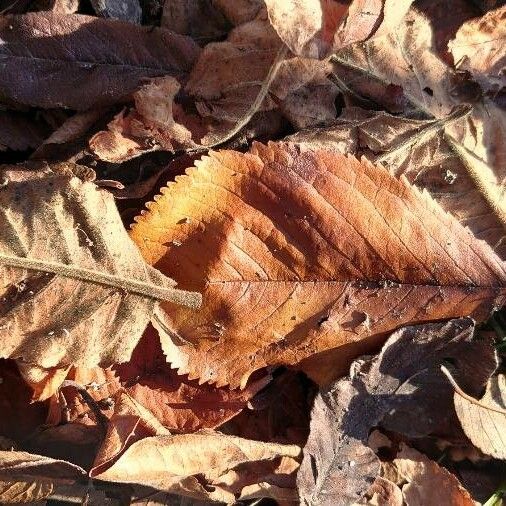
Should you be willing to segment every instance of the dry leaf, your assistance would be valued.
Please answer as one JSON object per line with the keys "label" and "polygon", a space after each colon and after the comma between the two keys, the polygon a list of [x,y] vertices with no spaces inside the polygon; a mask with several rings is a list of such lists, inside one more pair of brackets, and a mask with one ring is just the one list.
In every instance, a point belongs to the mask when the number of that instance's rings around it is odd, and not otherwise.
{"label": "dry leaf", "polygon": [[79,466],[86,470],[90,469],[94,461],[95,456],[104,436],[104,431],[102,427],[72,423],[63,423],[59,425],[51,426],[44,425],[28,439],[23,441],[23,448],[33,453],[47,456],[56,459],[66,461]]}
{"label": "dry leaf", "polygon": [[118,392],[114,399],[114,412],[107,426],[107,432],[95,458],[90,474],[97,475],[104,471],[124,453],[127,448],[137,441],[147,437],[155,436],[170,435],[170,431],[162,425],[150,411],[136,401],[126,393],[122,392]]}
{"label": "dry leaf", "polygon": [[448,370],[443,369],[455,389],[454,399],[455,409],[460,422],[466,434],[476,447],[486,454],[496,458],[506,460],[506,376],[502,374],[492,377],[489,382],[484,396],[479,400],[475,399],[464,392],[455,381]]}
{"label": "dry leaf", "polygon": [[57,460],[42,456],[19,451],[0,451],[0,503],[31,503],[42,499],[50,495],[58,484],[70,483],[85,476],[84,470],[68,462]]}
{"label": "dry leaf", "polygon": [[401,442],[400,449],[393,463],[402,481],[400,484],[405,506],[421,506],[441,504],[452,506],[475,506],[475,502],[467,491],[462,486],[454,475],[416,450]]}
{"label": "dry leaf", "polygon": [[353,504],[352,506],[366,505],[373,506],[403,506],[403,497],[400,488],[392,482],[378,475],[373,483],[361,501]]}
{"label": "dry leaf", "polygon": [[472,339],[474,326],[471,319],[460,319],[448,322],[405,327],[392,334],[377,357],[368,360],[360,359],[350,367],[350,378],[338,380],[332,387],[318,394],[312,413],[310,435],[304,450],[304,456],[298,476],[299,493],[306,504],[350,504],[365,494],[379,472],[379,461],[372,449],[366,445],[371,428],[380,425],[410,437],[437,435],[455,439],[459,437],[458,425],[451,411],[452,393],[438,367],[445,360],[455,363],[460,378],[475,392],[479,391],[497,365],[495,353],[490,343]]}
{"label": "dry leaf", "polygon": [[[120,390],[124,390],[131,398],[150,411],[165,427],[176,432],[192,432],[202,428],[216,428],[234,416],[246,407],[249,401],[269,380],[269,376],[251,382],[245,390],[240,391],[227,388],[218,388],[208,384],[201,385],[177,374],[166,361],[156,331],[149,325],[134,351],[129,361],[106,369],[96,368],[90,369],[76,368],[67,377],[86,387],[89,393],[103,408],[114,407],[112,402]],[[88,406],[73,388],[63,390],[67,404],[69,421],[87,423],[91,423],[89,416],[93,416]]]}
{"label": "dry leaf", "polygon": [[184,435],[147,437],[133,444],[104,472],[95,476],[99,480],[142,484],[162,491],[175,493],[196,498],[232,503],[241,497],[242,491],[250,485],[266,482],[284,489],[293,489],[294,473],[297,469],[301,449],[297,446],[252,441],[209,431]]}
{"label": "dry leaf", "polygon": [[[173,296],[187,298],[185,294],[173,288],[174,282],[144,263],[138,250],[126,234],[112,196],[92,183],[93,171],[73,164],[46,165],[41,163],[23,166],[2,166],[1,173],[0,206],[2,210],[0,232],[0,258],[2,281],[0,320],[1,357],[17,359],[23,374],[33,386],[37,385],[35,396],[41,399],[49,397],[64,379],[68,367],[74,364],[90,367],[99,364],[106,365],[128,360],[151,316],[157,300]],[[197,301],[192,294],[188,301]]]}
{"label": "dry leaf", "polygon": [[5,98],[28,105],[44,107],[66,107],[78,110],[84,110],[117,102],[124,99],[140,85],[145,78],[166,75],[181,76],[189,71],[198,55],[199,49],[191,39],[160,28],[142,27],[123,22],[80,15],[63,15],[46,12],[3,16],[0,21],[0,56],[2,63],[0,78],[0,93]]}
{"label": "dry leaf", "polygon": [[[500,108],[487,98],[480,100],[465,95],[465,84],[459,75],[440,58],[436,48],[433,22],[418,11],[412,8],[399,27],[389,35],[342,50],[335,58],[335,72],[345,89],[351,89],[354,93],[384,105],[391,99],[387,85],[396,85],[402,92],[403,104],[400,110],[407,115],[419,114],[442,120],[450,115],[456,107],[470,101],[474,103],[470,112],[459,120],[446,123],[444,131],[455,139],[457,143],[483,162],[480,171],[468,174],[463,170],[455,171],[456,177],[469,179],[464,185],[470,188],[465,201],[478,203],[470,206],[462,206],[462,200],[452,199],[442,200],[438,193],[444,186],[436,171],[436,190],[434,194],[445,208],[483,235],[489,234],[492,240],[502,230],[495,247],[503,246],[506,240],[504,233],[505,224],[501,216],[495,216],[489,203],[492,198],[492,207],[502,210],[502,215],[506,214],[506,145],[503,140],[506,132],[506,116]],[[399,175],[404,173],[412,183],[419,184],[418,177],[420,169],[412,171],[392,166],[392,170]],[[434,158],[429,165],[443,164],[445,157],[440,161],[438,151],[434,155],[429,151],[423,159]],[[422,183],[429,191],[433,192],[429,176],[427,182]]]}
{"label": "dry leaf", "polygon": [[[187,116],[180,105],[174,103],[174,99],[180,88],[178,81],[172,77],[156,78],[139,88],[133,95],[135,102],[135,109],[126,115],[122,112],[118,114],[108,126],[108,130],[99,132],[90,139],[89,144],[91,150],[95,156],[102,160],[117,163],[136,157],[143,153],[162,149],[166,151],[174,152],[179,149],[189,149],[198,147],[201,135],[205,130],[199,124],[201,119]],[[186,122],[193,132],[184,125]]]}
{"label": "dry leaf", "polygon": [[[98,108],[76,113],[63,122],[50,136],[45,139],[29,158],[32,160],[47,160],[76,161],[68,156],[62,145],[66,145],[71,151],[73,143],[83,137],[86,133],[103,115],[103,110]],[[78,147],[74,152],[80,150]]]}
{"label": "dry leaf", "polygon": [[407,323],[446,319],[466,313],[483,320],[493,306],[500,307],[506,294],[504,265],[486,244],[478,241],[453,218],[443,212],[428,195],[391,176],[386,170],[355,158],[322,151],[299,153],[295,146],[281,144],[257,145],[249,155],[230,151],[212,153],[167,188],[132,227],[131,236],[139,246],[146,261],[174,278],[186,288],[202,290],[204,299],[203,309],[195,315],[167,304],[155,321],[168,361],[191,378],[243,387],[253,371],[267,365],[297,363],[313,354],[336,348],[340,357],[326,364],[321,359],[318,365],[320,374],[331,370],[334,378],[348,366],[350,359],[380,344],[386,334]]}
{"label": "dry leaf", "polygon": [[[464,160],[472,156],[466,153],[459,155],[444,134],[444,127],[454,121],[459,121],[471,112],[469,107],[460,107],[447,117],[442,119],[418,120],[391,115],[385,112],[369,111],[355,107],[351,107],[344,110],[339,118],[330,126],[302,131],[290,136],[286,140],[297,143],[304,149],[325,149],[366,157],[373,162],[377,161],[387,165],[397,176],[404,175],[419,187],[427,188],[444,209],[451,210],[453,214],[479,238],[487,241],[490,245],[502,258],[506,258],[506,230],[498,218],[502,211],[496,209],[497,215],[492,212],[492,206],[481,196]],[[477,168],[478,172],[482,167],[479,159],[474,159],[471,163],[480,164]],[[500,192],[498,186],[494,185],[489,188],[493,192]],[[499,202],[503,199],[498,193],[493,200]],[[461,195],[471,195],[464,200]]]}
{"label": "dry leaf", "polygon": [[[265,20],[258,19],[239,26],[231,31],[226,41],[206,45],[192,71],[184,90],[195,99],[198,112],[205,117],[210,117],[218,121],[236,122],[244,116],[256,98],[282,44],[277,35]],[[337,93],[337,88],[325,79],[330,69],[329,63],[298,57],[288,57],[283,59],[265,98],[258,110],[268,110],[278,107],[280,103],[297,99],[291,98],[291,94],[300,94],[305,90],[308,97],[310,93],[305,86],[309,85],[325,87],[326,93],[324,103],[326,110],[321,106],[322,115],[317,124],[335,116],[335,106],[332,102]]]}
{"label": "dry leaf", "polygon": [[368,40],[373,36],[382,34],[397,26],[410,7],[412,0],[369,0],[354,0],[350,2],[335,2],[331,0],[287,0],[281,1],[265,0],[270,22],[282,40],[294,54],[307,56],[311,58],[323,58],[343,47],[355,42]]}
{"label": "dry leaf", "polygon": [[467,70],[486,92],[497,92],[506,86],[506,48],[504,42],[506,35],[506,5],[488,12],[482,17],[470,20],[464,23],[457,32],[454,40],[450,41],[449,45],[456,67],[460,70]]}

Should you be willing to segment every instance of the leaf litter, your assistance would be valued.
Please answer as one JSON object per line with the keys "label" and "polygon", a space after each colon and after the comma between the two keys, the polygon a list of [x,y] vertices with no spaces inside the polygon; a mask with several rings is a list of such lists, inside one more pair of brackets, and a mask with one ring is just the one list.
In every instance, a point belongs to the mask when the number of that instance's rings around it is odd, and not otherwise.
{"label": "leaf litter", "polygon": [[142,505],[266,504],[349,505],[493,504],[504,494],[506,286],[506,146],[504,8],[499,1],[283,0],[49,1],[26,1],[0,5],[0,274],[0,502],[46,504],[56,501]]}

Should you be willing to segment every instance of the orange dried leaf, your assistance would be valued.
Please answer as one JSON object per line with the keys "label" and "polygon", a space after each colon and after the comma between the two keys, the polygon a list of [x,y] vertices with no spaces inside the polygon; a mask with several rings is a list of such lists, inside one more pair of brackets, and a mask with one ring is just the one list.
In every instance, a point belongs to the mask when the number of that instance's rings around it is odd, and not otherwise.
{"label": "orange dried leaf", "polygon": [[166,303],[155,320],[168,361],[191,378],[243,387],[252,371],[271,364],[296,364],[316,353],[338,348],[338,357],[326,364],[321,360],[316,375],[321,381],[326,368],[336,375],[346,369],[350,359],[380,344],[386,334],[403,325],[467,315],[482,321],[494,306],[503,305],[506,295],[506,266],[485,243],[479,241],[424,193],[366,161],[322,151],[300,153],[292,144],[257,145],[248,155],[232,151],[212,152],[165,189],[132,228],[131,235],[147,261],[188,289],[203,291],[203,309],[196,313]]}
{"label": "orange dried leaf", "polygon": [[[113,401],[117,400],[118,395],[122,390],[134,401],[150,411],[169,430],[177,432],[191,432],[204,428],[216,428],[246,408],[249,400],[268,383],[270,376],[264,377],[250,383],[244,391],[232,390],[227,387],[220,388],[207,384],[200,385],[184,376],[180,376],[171,367],[162,351],[156,330],[149,326],[133,352],[129,361],[107,369],[97,368],[88,369],[77,367],[67,377],[86,387],[89,393],[99,404],[108,416],[112,416]],[[63,391],[69,411],[68,416],[70,422],[96,423],[89,407],[75,389],[70,387]]]}

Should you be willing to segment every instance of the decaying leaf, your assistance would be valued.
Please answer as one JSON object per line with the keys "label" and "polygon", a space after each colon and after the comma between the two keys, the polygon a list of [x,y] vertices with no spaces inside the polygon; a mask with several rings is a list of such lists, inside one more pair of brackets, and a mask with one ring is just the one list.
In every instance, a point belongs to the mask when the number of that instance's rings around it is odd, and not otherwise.
{"label": "decaying leaf", "polygon": [[[185,376],[180,376],[171,367],[161,349],[159,338],[154,328],[149,326],[135,348],[129,361],[106,369],[96,367],[91,369],[75,368],[69,374],[68,378],[84,386],[99,405],[104,408],[114,408],[116,396],[122,390],[133,400],[152,412],[163,425],[172,431],[179,432],[191,432],[204,428],[216,428],[237,414],[247,406],[249,399],[268,383],[269,376],[251,382],[245,390],[232,390],[226,387],[220,388],[207,384],[200,385],[195,381],[189,381]],[[69,387],[64,392],[67,405],[69,421],[75,422],[90,423],[93,416],[88,405],[82,400],[78,392]]]}
{"label": "decaying leaf", "polygon": [[[496,185],[490,185],[484,194],[492,193],[490,201],[480,194],[476,179],[470,176],[476,172],[480,175],[488,171],[481,160],[461,148],[450,140],[444,133],[445,126],[469,116],[470,108],[463,105],[444,118],[419,120],[391,115],[385,112],[369,111],[356,107],[346,108],[335,122],[328,126],[299,132],[288,137],[289,141],[298,143],[303,149],[326,149],[366,157],[373,162],[380,162],[388,166],[397,176],[404,175],[419,187],[427,188],[444,209],[449,210],[479,238],[487,241],[502,258],[506,258],[506,217],[506,210],[493,204],[502,202],[501,188]],[[474,172],[467,162],[469,158],[477,167]],[[461,195],[471,195],[470,199],[463,199]]]}
{"label": "decaying leaf", "polygon": [[[161,149],[172,152],[178,149],[189,149],[198,147],[197,143],[205,130],[199,126],[200,119],[188,117],[180,106],[173,101],[180,88],[177,80],[169,76],[150,80],[133,94],[136,109],[127,114],[123,112],[119,113],[108,126],[108,130],[99,132],[92,137],[89,142],[90,149],[99,159],[117,163],[136,157],[143,153]],[[190,130],[178,120],[188,124],[193,131]]]}
{"label": "decaying leaf", "polygon": [[459,437],[458,424],[451,410],[452,392],[438,367],[445,360],[455,364],[459,377],[475,392],[479,391],[497,365],[495,353],[490,343],[472,339],[474,325],[471,319],[459,319],[444,323],[435,323],[406,327],[392,334],[377,357],[367,360],[359,360],[351,366],[349,379],[338,380],[332,387],[317,396],[312,414],[310,437],[304,449],[304,456],[298,476],[299,493],[306,504],[348,504],[359,499],[368,489],[379,471],[379,461],[372,449],[366,446],[369,433],[374,426],[379,425],[410,437],[436,435],[452,438]]}
{"label": "decaying leaf", "polygon": [[[259,18],[235,28],[230,32],[226,41],[207,44],[198,59],[185,86],[185,91],[195,99],[198,112],[203,116],[222,121],[235,122],[242,118],[255,100],[268,73],[274,63],[282,42],[266,20]],[[258,110],[269,110],[279,106],[281,101],[289,105],[298,98],[291,95],[301,93],[306,89],[306,98],[312,95],[305,86],[310,85],[320,88],[322,104],[318,123],[327,121],[335,116],[335,107],[333,103],[337,93],[337,87],[325,78],[331,69],[329,63],[290,55],[282,60],[266,96]]]}
{"label": "decaying leaf", "polygon": [[85,110],[95,106],[107,105],[124,99],[140,85],[145,78],[166,75],[181,76],[189,71],[198,55],[200,49],[191,39],[160,28],[142,27],[124,22],[81,15],[64,15],[47,12],[19,15],[7,15],[0,18],[0,37],[3,42],[0,46],[0,92],[3,97],[28,105],[46,107],[66,107],[78,110]]}
{"label": "decaying leaf", "polygon": [[506,460],[506,376],[502,374],[492,377],[489,382],[484,396],[478,400],[467,394],[459,387],[447,369],[443,369],[455,389],[454,402],[457,415],[464,431],[474,445],[486,454],[496,458]]}
{"label": "decaying leaf", "polygon": [[379,345],[386,334],[405,324],[449,318],[465,314],[482,320],[494,305],[499,307],[505,298],[505,266],[485,243],[478,241],[428,196],[389,174],[384,168],[338,154],[321,151],[299,153],[295,146],[284,144],[256,145],[250,154],[225,151],[210,154],[165,189],[132,228],[131,235],[147,261],[175,279],[185,288],[203,291],[203,309],[194,315],[168,304],[155,320],[168,361],[191,378],[243,387],[253,371],[270,364],[295,364],[316,353],[337,348],[339,355],[327,363],[318,361],[319,372],[337,375],[348,367],[351,358]]}
{"label": "decaying leaf", "polygon": [[84,366],[107,365],[128,360],[149,320],[158,300],[173,296],[195,302],[195,296],[174,289],[174,282],[144,263],[138,250],[126,234],[111,195],[95,186],[91,179],[95,176],[90,169],[71,164],[38,164],[1,167],[0,209],[0,259],[2,282],[0,309],[0,328],[1,358],[16,358],[24,375],[32,385],[38,384],[35,398],[49,397],[65,377],[66,369],[73,364]]}
{"label": "decaying leaf", "polygon": [[248,492],[249,486],[264,482],[285,492],[292,490],[291,499],[297,499],[294,489],[294,474],[297,469],[300,450],[299,446],[252,441],[209,431],[199,433],[182,435],[146,437],[132,444],[106,471],[96,475],[97,479],[117,482],[136,483],[166,492],[172,492],[198,499],[209,499],[220,502],[232,503]]}
{"label": "decaying leaf", "polygon": [[57,460],[42,456],[19,451],[0,451],[0,500],[1,504],[10,503],[29,503],[37,501],[51,494],[57,484],[71,483],[85,476],[85,472],[79,467],[64,461]]}
{"label": "decaying leaf", "polygon": [[[448,169],[450,178],[445,182],[446,146],[442,145],[441,150],[427,149],[422,156],[422,167],[396,166],[386,157],[385,161],[397,175],[405,174],[410,182],[427,188],[445,209],[453,213],[482,237],[488,236],[494,247],[501,247],[502,255],[506,254],[505,245],[504,224],[499,217],[495,216],[488,202],[494,196],[493,207],[506,211],[506,146],[503,141],[506,130],[506,117],[501,109],[489,99],[466,95],[466,83],[438,54],[435,39],[433,21],[412,7],[399,27],[390,34],[340,51],[335,57],[335,73],[345,92],[371,100],[388,108],[394,94],[396,107],[395,112],[443,120],[464,103],[472,103],[471,111],[458,121],[451,121],[444,125],[444,132],[450,135],[465,149],[483,162],[478,174],[469,174],[462,165],[452,163]],[[466,195],[465,201],[474,204],[466,206],[462,205],[461,194],[452,188],[452,172],[459,179],[468,179],[460,184],[465,187]],[[451,194],[450,198],[445,198],[445,192]]]}
{"label": "decaying leaf", "polygon": [[[76,161],[70,158],[62,145],[66,145],[72,151],[72,143],[77,143],[96,122],[102,117],[103,111],[100,107],[86,111],[78,112],[66,120],[48,137],[39,146],[31,156],[30,159],[35,160]],[[81,147],[77,147],[72,154],[79,153]]]}
{"label": "decaying leaf", "polygon": [[62,424],[50,426],[43,426],[29,438],[23,442],[23,448],[32,453],[43,455],[56,459],[66,461],[81,467],[87,471],[91,468],[97,451],[102,441],[105,432],[102,427],[89,425],[70,423],[62,423]]}
{"label": "decaying leaf", "polygon": [[91,475],[96,475],[107,468],[124,453],[127,448],[140,439],[153,436],[162,436],[170,435],[170,431],[162,425],[150,411],[136,401],[126,393],[120,391],[114,398],[114,412],[107,426],[107,431],[102,444],[95,458],[93,466],[91,470]]}
{"label": "decaying leaf", "polygon": [[430,504],[443,504],[451,506],[474,506],[476,503],[454,475],[416,450],[401,442],[400,449],[392,463],[396,470],[404,501],[405,506],[424,506]]}
{"label": "decaying leaf", "polygon": [[270,22],[281,38],[294,54],[308,56],[312,58],[323,58],[343,47],[359,41],[369,40],[372,36],[382,34],[395,27],[406,13],[413,0],[374,0],[370,1],[356,0],[349,2],[335,2],[331,0],[286,0],[282,1],[265,0]]}
{"label": "decaying leaf", "polygon": [[368,490],[364,498],[359,503],[353,503],[353,506],[365,505],[376,506],[403,506],[403,497],[400,488],[390,481],[380,476],[378,476]]}
{"label": "decaying leaf", "polygon": [[485,91],[497,92],[506,86],[506,50],[504,42],[506,35],[506,5],[486,13],[483,17],[470,20],[463,24],[458,31],[454,40],[450,41],[449,48],[453,56],[455,64],[458,69],[467,70]]}

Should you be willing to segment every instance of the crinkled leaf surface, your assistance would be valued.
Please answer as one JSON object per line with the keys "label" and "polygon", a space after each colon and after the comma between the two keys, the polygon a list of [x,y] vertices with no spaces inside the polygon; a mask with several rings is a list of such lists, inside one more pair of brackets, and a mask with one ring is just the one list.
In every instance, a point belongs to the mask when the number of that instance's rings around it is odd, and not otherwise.
{"label": "crinkled leaf surface", "polygon": [[51,494],[57,484],[70,483],[85,476],[84,470],[68,462],[63,461],[19,451],[0,451],[0,500],[1,504],[18,502],[29,503],[38,501]]}
{"label": "crinkled leaf surface", "polygon": [[400,449],[392,463],[398,473],[399,479],[398,485],[402,488],[402,494],[405,506],[422,506],[428,504],[443,504],[455,506],[475,506],[475,502],[467,490],[461,485],[456,476],[421,453],[401,442]]}
{"label": "crinkled leaf surface", "polygon": [[[196,315],[167,304],[155,322],[168,360],[191,378],[243,387],[252,371],[271,364],[295,364],[318,352],[339,348],[339,356],[329,366],[336,376],[347,367],[351,358],[380,343],[385,334],[404,324],[469,315],[481,320],[494,305],[501,306],[506,294],[506,267],[486,244],[477,240],[452,217],[444,213],[429,195],[390,175],[385,169],[354,158],[322,151],[301,153],[290,144],[257,145],[250,154],[227,151],[211,154],[166,188],[133,227],[131,234],[147,261],[174,278],[185,287],[203,291],[204,305]],[[326,364],[319,362],[320,372]]]}
{"label": "crinkled leaf surface", "polygon": [[[233,29],[225,41],[207,44],[195,64],[184,90],[195,99],[197,108],[201,116],[221,121],[235,122],[246,114],[259,93],[271,69],[276,63],[282,43],[276,33],[266,20],[260,18]],[[315,123],[326,121],[335,116],[335,107],[334,100],[337,94],[337,87],[326,79],[331,67],[328,62],[286,54],[281,61],[265,98],[259,105],[259,110],[268,110],[278,107],[287,115],[288,119],[299,127],[310,124],[309,111],[304,111],[312,101],[311,96],[319,89],[320,111],[320,118],[312,118]],[[304,94],[305,101],[299,100],[297,113],[292,110],[299,94]],[[308,87],[312,87],[312,93],[308,92]]]}
{"label": "crinkled leaf surface", "polygon": [[0,95],[20,103],[48,108],[55,107],[65,107],[82,110],[95,106],[111,104],[125,98],[139,86],[144,78],[166,75],[182,76],[190,70],[199,52],[199,48],[191,39],[160,28],[143,27],[125,22],[76,14],[66,15],[49,12],[39,12],[20,15],[5,15],[0,20]]}
{"label": "crinkled leaf surface", "polygon": [[253,441],[209,431],[199,433],[170,436],[156,436],[144,438],[130,446],[113,465],[96,477],[97,479],[130,483],[137,483],[167,492],[173,492],[197,498],[232,503],[240,497],[243,490],[249,485],[265,482],[287,489],[293,489],[294,473],[298,467],[298,460],[301,449],[297,446]]}
{"label": "crinkled leaf surface", "polygon": [[455,64],[460,70],[468,70],[485,91],[494,92],[500,91],[506,84],[506,48],[504,42],[506,38],[506,7],[502,6],[488,12],[484,16],[467,21],[459,29],[455,37],[449,44],[449,49],[453,56]]}
{"label": "crinkled leaf surface", "polygon": [[474,393],[480,390],[498,363],[491,343],[473,339],[474,322],[467,318],[448,322],[404,327],[390,337],[377,357],[367,360],[359,360],[352,365],[349,378],[339,380],[330,388],[321,392],[316,399],[311,418],[310,436],[304,449],[304,456],[298,476],[299,493],[305,504],[347,505],[364,494],[378,473],[379,461],[373,451],[366,444],[370,430],[378,424],[409,437],[437,435],[449,438],[462,437],[458,430],[458,424],[451,410],[452,392],[438,366],[446,359],[455,365],[458,374]]}
{"label": "crinkled leaf surface", "polygon": [[[153,327],[148,326],[132,355],[129,361],[104,369],[98,367],[89,369],[78,367],[70,372],[68,378],[80,384],[85,385],[90,395],[103,407],[122,390],[134,400],[152,412],[163,425],[172,431],[179,432],[190,432],[203,428],[216,428],[246,408],[250,398],[268,383],[269,376],[250,383],[245,390],[233,390],[227,387],[218,388],[209,384],[200,384],[196,381],[190,381],[187,377],[178,375],[168,362],[162,351],[158,335]],[[73,388],[69,387],[64,393],[69,411],[68,416],[72,422],[89,422],[90,408]]]}
{"label": "crinkled leaf surface", "polygon": [[[443,133],[451,135],[464,150],[482,162],[478,170],[469,172],[461,160],[446,167],[447,158],[455,158],[455,153],[445,157],[444,152],[448,150],[447,142],[434,152],[434,143],[427,145],[420,166],[396,165],[390,157],[384,160],[397,175],[405,174],[409,181],[429,190],[447,211],[451,212],[481,237],[488,237],[494,249],[501,247],[504,256],[506,212],[506,145],[503,140],[506,132],[506,114],[489,99],[467,94],[468,83],[439,56],[435,40],[436,20],[431,19],[412,7],[401,24],[389,34],[362,44],[356,44],[339,52],[335,57],[335,72],[346,90],[352,90],[352,94],[371,100],[389,109],[393,89],[397,100],[393,101],[397,107],[392,111],[429,118],[445,119],[459,106],[465,103],[472,103],[471,112],[457,121],[447,122]],[[465,201],[474,204],[463,206],[461,196],[451,184],[456,178],[445,180],[446,170],[453,172],[457,178],[467,180],[458,184],[466,196]]]}
{"label": "crinkled leaf surface", "polygon": [[396,26],[410,7],[412,0],[354,0],[350,2],[335,2],[331,0],[286,0],[282,1],[266,0],[266,4],[270,22],[280,37],[293,53],[316,58],[322,58],[343,47],[358,41],[363,41],[389,30]]}
{"label": "crinkled leaf surface", "polygon": [[[5,166],[0,169],[0,175],[3,185],[0,190],[0,327],[1,357],[17,359],[29,381],[34,384],[48,376],[64,379],[61,371],[73,364],[85,366],[107,365],[128,360],[148,322],[158,300],[179,292],[173,288],[174,282],[143,262],[140,253],[125,231],[111,195],[90,181],[90,169],[70,164],[45,165],[37,164],[30,166]],[[50,390],[58,386],[57,381]]]}
{"label": "crinkled leaf surface", "polygon": [[[300,131],[286,139],[298,143],[305,149],[326,149],[366,157],[373,162],[382,162],[397,176],[404,175],[419,187],[427,189],[443,208],[450,211],[479,238],[487,241],[490,245],[502,258],[506,258],[506,230],[487,202],[479,192],[475,181],[470,177],[465,163],[445,137],[444,128],[454,122],[462,122],[470,113],[470,106],[461,106],[448,116],[440,119],[413,119],[392,115],[385,112],[369,111],[356,107],[346,108],[334,123],[325,127]],[[482,170],[481,163],[478,170],[486,173],[488,169]],[[494,184],[491,188],[500,191],[499,187]],[[463,199],[462,195],[470,195],[473,197]],[[497,196],[497,201],[501,201],[500,193]]]}

